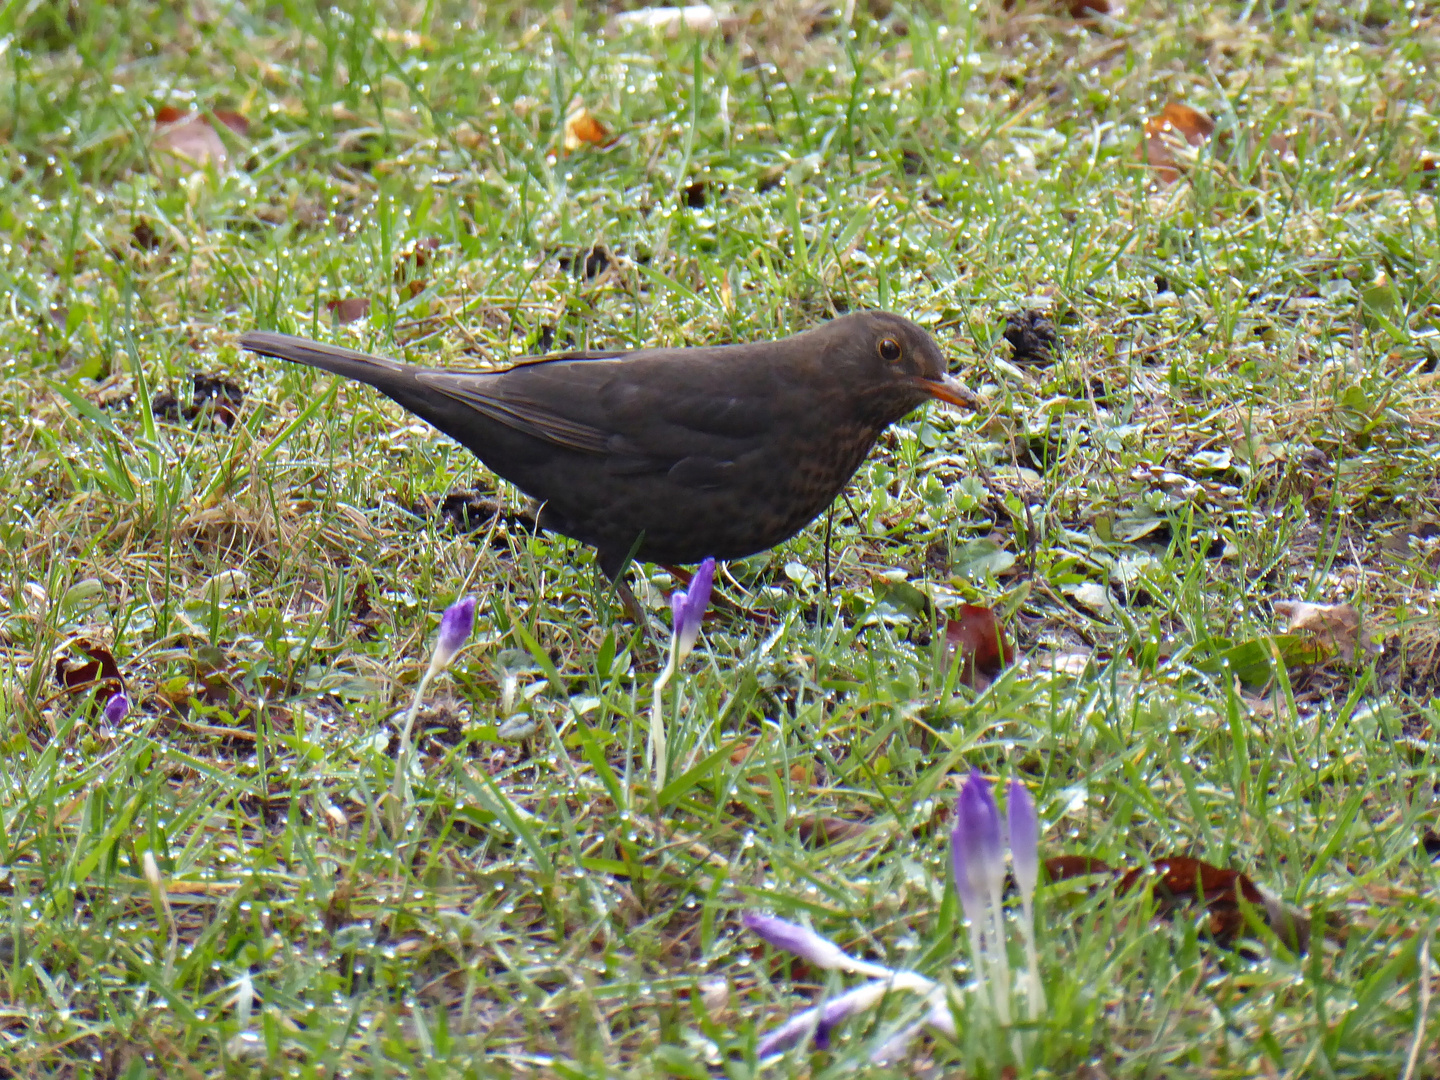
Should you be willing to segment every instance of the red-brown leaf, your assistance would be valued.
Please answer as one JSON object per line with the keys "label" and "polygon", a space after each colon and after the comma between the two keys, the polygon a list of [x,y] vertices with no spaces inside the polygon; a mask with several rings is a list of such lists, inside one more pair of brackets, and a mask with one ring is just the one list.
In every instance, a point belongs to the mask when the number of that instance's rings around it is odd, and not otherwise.
{"label": "red-brown leaf", "polygon": [[71,649],[80,655],[64,654],[57,656],[55,663],[55,679],[67,691],[85,689],[102,682],[108,691],[113,692],[123,688],[124,680],[117,663],[111,651],[103,646],[85,639],[78,639],[71,643]]}
{"label": "red-brown leaf", "polygon": [[997,620],[993,609],[976,605],[963,604],[956,611],[957,617],[949,619],[946,626],[946,641],[952,649],[958,649],[961,655],[960,678],[968,685],[974,687],[982,677],[988,682],[1014,660],[1014,648]]}
{"label": "red-brown leaf", "polygon": [[213,117],[236,134],[243,137],[248,136],[250,127],[248,120],[238,112],[217,109],[213,111]]}
{"label": "red-brown leaf", "polygon": [[367,315],[370,307],[370,302],[369,298],[352,297],[341,299],[333,299],[327,302],[326,307],[335,317],[337,322],[343,325],[355,322]]}
{"label": "red-brown leaf", "polygon": [[1214,132],[1215,124],[1208,116],[1192,107],[1176,102],[1168,102],[1159,115],[1148,118],[1144,124],[1144,149],[1147,162],[1153,168],[1162,184],[1170,184],[1179,178],[1183,170],[1176,151],[1180,146],[1198,147],[1204,144]]}
{"label": "red-brown leaf", "polygon": [[572,103],[563,125],[562,149],[564,153],[569,154],[586,147],[592,146],[604,148],[615,140],[609,130],[590,112],[578,96]]}
{"label": "red-brown leaf", "polygon": [[813,842],[818,846],[841,842],[866,833],[867,825],[862,822],[855,822],[835,817],[808,815],[799,819],[797,823],[797,831],[802,842],[808,844]]}
{"label": "red-brown leaf", "polygon": [[1239,898],[1264,912],[1267,901],[1250,878],[1241,872],[1217,867],[1192,857],[1177,856],[1154,861],[1149,867],[1135,868],[1122,876],[1116,885],[1116,892],[1121,895],[1150,881],[1160,913],[1167,915],[1187,903],[1198,899],[1209,913],[1209,930],[1218,943],[1226,944],[1243,930],[1244,920]]}
{"label": "red-brown leaf", "polygon": [[153,145],[157,152],[177,159],[191,170],[201,169],[212,163],[217,170],[224,170],[228,161],[228,156],[223,142],[210,122],[200,113],[181,114],[176,108],[168,106],[157,112],[157,132]]}

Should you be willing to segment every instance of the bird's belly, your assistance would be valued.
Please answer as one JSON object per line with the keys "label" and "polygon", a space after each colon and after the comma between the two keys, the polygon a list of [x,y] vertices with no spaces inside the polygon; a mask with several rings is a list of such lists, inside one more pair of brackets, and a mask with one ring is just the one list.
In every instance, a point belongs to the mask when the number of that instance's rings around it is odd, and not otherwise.
{"label": "bird's belly", "polygon": [[597,458],[589,469],[574,471],[568,490],[543,493],[529,489],[520,477],[513,478],[518,485],[546,503],[542,521],[548,527],[622,558],[644,536],[636,555],[643,561],[676,564],[694,563],[711,556],[721,560],[744,557],[771,548],[794,535],[822,513],[845,487],[873,443],[873,438],[829,440],[820,454],[813,443],[802,453],[775,453],[741,467],[720,486],[706,488],[683,485],[662,473],[620,476],[607,473]]}

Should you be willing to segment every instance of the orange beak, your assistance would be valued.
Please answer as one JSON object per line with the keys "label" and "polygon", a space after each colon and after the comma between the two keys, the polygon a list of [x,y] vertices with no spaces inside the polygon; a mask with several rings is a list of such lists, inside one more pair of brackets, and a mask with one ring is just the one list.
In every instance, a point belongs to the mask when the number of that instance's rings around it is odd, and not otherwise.
{"label": "orange beak", "polygon": [[973,410],[979,410],[983,403],[980,397],[962,383],[952,377],[945,375],[938,379],[923,377],[917,380],[920,386],[935,399]]}

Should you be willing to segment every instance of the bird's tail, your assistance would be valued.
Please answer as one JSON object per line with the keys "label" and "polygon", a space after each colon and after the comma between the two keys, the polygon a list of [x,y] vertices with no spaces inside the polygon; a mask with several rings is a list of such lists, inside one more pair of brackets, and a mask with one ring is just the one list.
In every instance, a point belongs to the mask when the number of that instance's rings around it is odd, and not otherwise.
{"label": "bird's tail", "polygon": [[317,342],[296,336],[264,331],[250,331],[240,337],[240,346],[258,353],[322,369],[338,375],[372,385],[386,392],[411,383],[417,369],[410,365],[337,346]]}

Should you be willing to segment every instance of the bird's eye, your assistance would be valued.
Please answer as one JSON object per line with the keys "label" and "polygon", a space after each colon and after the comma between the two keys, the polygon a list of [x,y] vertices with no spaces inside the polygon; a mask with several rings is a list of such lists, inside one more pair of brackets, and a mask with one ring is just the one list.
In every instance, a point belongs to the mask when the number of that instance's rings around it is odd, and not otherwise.
{"label": "bird's eye", "polygon": [[900,345],[892,338],[887,337],[881,340],[878,345],[878,353],[883,360],[892,363],[900,359],[902,352]]}

